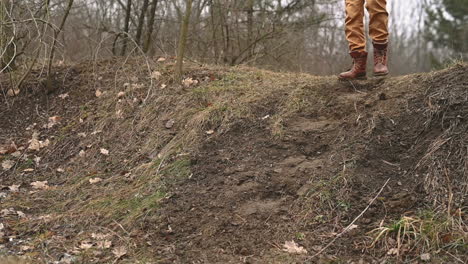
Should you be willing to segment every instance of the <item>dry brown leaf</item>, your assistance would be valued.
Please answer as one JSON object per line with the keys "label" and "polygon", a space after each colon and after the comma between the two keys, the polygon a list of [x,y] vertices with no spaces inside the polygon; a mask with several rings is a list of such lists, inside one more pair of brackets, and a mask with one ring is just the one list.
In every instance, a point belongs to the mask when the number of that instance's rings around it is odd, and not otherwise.
{"label": "dry brown leaf", "polygon": [[90,179],[89,180],[90,184],[95,184],[100,182],[103,180],[100,178],[92,178]]}
{"label": "dry brown leaf", "polygon": [[20,187],[20,185],[12,185],[8,187],[11,192],[18,192]]}
{"label": "dry brown leaf", "polygon": [[26,214],[21,211],[16,211],[16,214],[21,218],[26,218]]}
{"label": "dry brown leaf", "polygon": [[198,84],[198,80],[195,80],[191,78],[187,78],[183,80],[182,83],[185,87],[190,87],[190,86]]}
{"label": "dry brown leaf", "polygon": [[2,166],[3,170],[7,171],[8,170],[12,168],[15,164],[15,162],[11,160],[5,160],[2,162]]}
{"label": "dry brown leaf", "polygon": [[35,181],[37,182],[33,182],[30,184],[33,188],[34,189],[42,190],[47,189],[49,188],[48,183],[48,181]]}
{"label": "dry brown leaf", "polygon": [[159,80],[162,75],[159,71],[154,71],[150,74],[152,75],[150,76],[152,79]]}
{"label": "dry brown leaf", "polygon": [[93,239],[100,240],[104,240],[112,236],[109,234],[96,233],[92,233],[91,236]]}
{"label": "dry brown leaf", "polygon": [[283,251],[285,251],[289,253],[298,254],[307,254],[307,250],[300,246],[294,241],[286,241],[284,245],[283,246]]}
{"label": "dry brown leaf", "polygon": [[93,242],[89,240],[85,240],[83,241],[82,241],[79,247],[82,249],[86,250],[92,248],[93,246]]}
{"label": "dry brown leaf", "polygon": [[110,155],[109,154],[109,150],[102,148],[100,149],[100,153],[106,156]]}
{"label": "dry brown leaf", "polygon": [[10,89],[7,91],[7,95],[11,97],[18,95],[20,92],[20,90],[18,89]]}
{"label": "dry brown leaf", "polygon": [[157,62],[165,62],[166,60],[167,59],[163,57],[159,57],[161,58],[158,58]]}
{"label": "dry brown leaf", "polygon": [[420,258],[422,259],[420,260],[427,261],[431,260],[431,255],[428,253],[423,253],[425,254],[421,254]]}
{"label": "dry brown leaf", "polygon": [[69,95],[68,93],[63,93],[65,94],[61,94],[57,96],[62,99],[65,99],[70,96]]}
{"label": "dry brown leaf", "polygon": [[207,136],[208,135],[211,135],[215,133],[215,131],[213,130],[210,130],[206,131]]}
{"label": "dry brown leaf", "polygon": [[17,152],[18,148],[14,142],[13,141],[10,145],[6,145],[0,146],[0,155],[8,154]]}
{"label": "dry brown leaf", "polygon": [[41,145],[39,140],[35,138],[33,138],[30,143],[28,149],[31,150],[36,151],[40,150],[41,146]]}
{"label": "dry brown leaf", "polygon": [[112,251],[112,252],[118,259],[126,255],[127,253],[127,249],[125,247],[121,246],[122,247],[117,247],[113,250]]}
{"label": "dry brown leaf", "polygon": [[61,121],[62,118],[59,116],[53,116],[49,118],[49,123],[47,124],[47,128],[51,128]]}
{"label": "dry brown leaf", "polygon": [[98,97],[102,96],[103,92],[102,93],[99,89],[95,91],[95,96]]}
{"label": "dry brown leaf", "polygon": [[121,98],[125,96],[125,92],[119,92],[117,95],[118,98]]}
{"label": "dry brown leaf", "polygon": [[101,249],[107,249],[111,247],[112,245],[112,241],[106,240],[99,240],[101,241],[97,241],[97,247]]}

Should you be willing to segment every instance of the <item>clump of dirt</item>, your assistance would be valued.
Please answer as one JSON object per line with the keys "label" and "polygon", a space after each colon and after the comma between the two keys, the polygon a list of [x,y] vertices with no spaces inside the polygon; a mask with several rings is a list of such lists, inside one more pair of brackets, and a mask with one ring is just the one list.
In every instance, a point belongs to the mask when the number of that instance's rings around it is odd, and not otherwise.
{"label": "clump of dirt", "polygon": [[[439,258],[463,257],[467,239],[465,226],[456,229],[451,226],[429,238],[423,233],[425,241],[439,240],[443,242],[431,247],[423,246],[385,228],[403,217],[422,217],[421,212],[439,212],[464,221],[466,208],[467,134],[468,66],[458,65],[439,72],[365,81],[342,83],[331,77],[319,77],[302,74],[275,73],[249,68],[229,68],[189,65],[184,85],[175,84],[172,78],[173,62],[169,59],[150,63],[150,70],[134,65],[146,65],[147,60],[136,58],[124,63],[114,60],[57,69],[58,79],[66,80],[58,90],[43,95],[42,100],[26,105],[35,94],[35,88],[2,102],[2,112],[23,121],[14,123],[2,115],[2,120],[15,127],[1,126],[0,138],[7,146],[12,140],[20,147],[20,159],[5,153],[0,160],[14,160],[16,165],[4,171],[2,207],[9,210],[3,217],[5,254],[24,255],[50,261],[88,263],[128,262],[187,263],[283,263],[360,261],[366,263],[417,258],[447,245],[453,245],[450,253]],[[39,132],[42,140],[50,139],[51,145],[33,153],[28,148],[33,132]],[[306,250],[308,254],[292,254],[282,246],[292,240]],[[32,189],[30,182],[46,180],[50,188],[42,190]],[[55,115],[61,115],[62,121],[51,128],[43,126]],[[376,231],[384,230],[384,239],[374,236]],[[70,94],[66,101],[57,95]],[[13,185],[19,185],[19,191],[11,191]],[[338,235],[337,241],[325,248]]]}

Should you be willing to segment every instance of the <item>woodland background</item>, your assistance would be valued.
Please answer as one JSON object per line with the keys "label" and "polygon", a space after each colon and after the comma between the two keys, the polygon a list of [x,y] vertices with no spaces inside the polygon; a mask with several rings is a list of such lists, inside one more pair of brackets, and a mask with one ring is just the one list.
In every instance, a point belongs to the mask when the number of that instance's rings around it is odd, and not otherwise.
{"label": "woodland background", "polygon": [[[246,64],[268,69],[304,72],[322,75],[334,74],[350,65],[343,28],[344,14],[344,0],[135,0],[2,0],[0,15],[0,43],[2,58],[1,73],[19,69],[26,70],[40,65],[49,76],[52,62],[67,63],[106,58],[113,56],[176,56],[184,48],[186,58],[203,63],[233,65]],[[388,1],[391,17],[391,67],[394,75],[432,70],[451,60],[465,60],[468,55],[468,0],[428,0],[406,1]],[[187,18],[186,47],[180,47],[180,30],[183,19]],[[190,16],[184,15],[189,10]]]}

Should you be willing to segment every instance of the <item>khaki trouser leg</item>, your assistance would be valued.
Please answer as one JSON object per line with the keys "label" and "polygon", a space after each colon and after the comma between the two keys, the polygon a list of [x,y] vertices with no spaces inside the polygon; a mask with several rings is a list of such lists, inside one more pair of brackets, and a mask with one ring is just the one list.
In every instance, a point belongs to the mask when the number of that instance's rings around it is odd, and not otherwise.
{"label": "khaki trouser leg", "polygon": [[365,0],[346,0],[346,19],[345,21],[346,25],[345,29],[346,37],[349,43],[349,49],[351,53],[357,51],[361,52],[366,50],[366,42],[364,24],[364,4]]}
{"label": "khaki trouser leg", "polygon": [[366,9],[368,10],[370,17],[369,30],[369,34],[374,43],[379,44],[384,44],[388,42],[388,35],[389,37],[388,28],[388,17],[389,15],[386,8],[387,0],[366,0],[367,4],[366,5]]}
{"label": "khaki trouser leg", "polygon": [[386,10],[386,0],[345,0],[346,6],[346,37],[349,43],[350,52],[359,51],[366,51],[366,41],[364,25],[364,8],[365,2],[367,2],[366,7],[370,15],[369,33],[374,43],[384,44],[388,42],[388,13]]}

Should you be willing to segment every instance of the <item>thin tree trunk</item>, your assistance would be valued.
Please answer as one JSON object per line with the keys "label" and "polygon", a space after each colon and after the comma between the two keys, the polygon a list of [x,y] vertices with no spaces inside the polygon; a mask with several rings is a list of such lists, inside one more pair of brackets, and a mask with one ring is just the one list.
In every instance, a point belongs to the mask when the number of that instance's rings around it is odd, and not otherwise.
{"label": "thin tree trunk", "polygon": [[69,0],[67,8],[66,8],[64,16],[58,29],[54,31],[54,38],[52,43],[48,61],[48,68],[47,75],[48,73],[48,78],[50,78],[51,74],[52,63],[54,58],[56,45],[57,40],[59,35],[62,31],[65,25],[67,19],[69,15],[74,2],[74,0]]}
{"label": "thin tree trunk", "polygon": [[[254,4],[254,0],[250,0],[248,1],[247,10],[247,21],[248,31],[247,42],[247,46],[250,46],[253,40],[253,12],[254,12],[253,8]],[[250,48],[247,56],[250,58],[253,54],[254,48],[255,47]]]}
{"label": "thin tree trunk", "polygon": [[124,33],[125,35],[123,41],[123,46],[121,52],[121,56],[124,56],[126,53],[128,39],[129,27],[130,20],[131,14],[131,10],[132,0],[127,0],[126,12],[124,29]]}
{"label": "thin tree trunk", "polygon": [[143,31],[144,22],[147,11],[149,4],[149,0],[144,0],[143,4],[139,18],[138,23],[136,36],[136,40],[135,40],[138,45],[140,45],[141,36]]}
{"label": "thin tree trunk", "polygon": [[183,73],[183,61],[185,52],[188,33],[192,4],[193,0],[187,0],[186,3],[186,9],[184,17],[181,26],[179,39],[178,50],[177,58],[176,71],[176,80],[180,81],[182,79]]}
{"label": "thin tree trunk", "polygon": [[148,20],[147,21],[147,25],[148,31],[147,33],[145,42],[143,47],[143,51],[146,53],[148,52],[151,44],[152,36],[153,33],[155,20],[157,7],[158,3],[158,0],[153,0],[150,11],[150,16]]}

